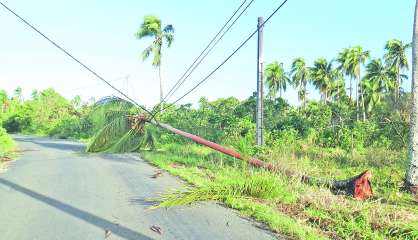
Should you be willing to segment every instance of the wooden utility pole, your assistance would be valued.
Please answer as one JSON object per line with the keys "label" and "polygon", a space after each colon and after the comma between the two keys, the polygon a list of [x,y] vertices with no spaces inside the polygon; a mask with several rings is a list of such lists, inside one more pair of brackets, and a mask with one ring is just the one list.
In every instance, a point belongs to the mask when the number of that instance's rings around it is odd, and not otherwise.
{"label": "wooden utility pole", "polygon": [[264,99],[263,92],[263,24],[264,22],[262,17],[258,17],[258,39],[257,62],[257,91],[256,114],[256,145],[263,145],[263,122],[264,114],[263,97]]}

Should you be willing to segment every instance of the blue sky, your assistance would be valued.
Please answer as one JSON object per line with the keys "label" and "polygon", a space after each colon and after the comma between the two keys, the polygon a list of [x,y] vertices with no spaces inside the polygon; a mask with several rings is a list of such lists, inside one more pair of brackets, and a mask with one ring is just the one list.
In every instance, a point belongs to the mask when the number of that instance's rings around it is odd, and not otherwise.
{"label": "blue sky", "polygon": [[[158,15],[165,24],[173,24],[176,30],[175,41],[170,49],[164,49],[162,65],[166,91],[182,74],[211,38],[243,0],[185,1],[155,0],[151,1],[135,0],[114,1],[84,0],[61,1],[53,0],[1,0],[102,75],[142,104],[150,106],[159,101],[157,71],[151,67],[150,61],[141,62],[140,53],[152,39],[138,41],[133,36],[145,15]],[[283,62],[288,70],[292,60],[297,57],[304,57],[310,65],[317,57],[334,58],[342,48],[351,46],[360,45],[369,50],[373,58],[382,57],[384,44],[388,39],[395,38],[408,42],[412,39],[414,0],[319,0],[315,1],[301,0],[290,0],[265,27],[265,64],[274,61]],[[92,97],[99,98],[113,93],[110,89],[35,33],[30,30],[4,9],[0,7],[0,89],[12,90],[19,86],[23,88],[25,96],[29,96],[32,90],[52,87],[67,97],[81,95],[84,100]],[[254,38],[219,71],[194,92],[182,101],[195,103],[200,97],[205,96],[212,100],[221,97],[233,96],[243,99],[249,96],[256,89],[256,39]],[[176,96],[180,96],[214,68],[228,55],[255,29],[258,15],[266,17],[282,2],[278,0],[256,0],[228,34],[180,90]],[[292,104],[297,104],[297,98],[294,90],[290,90],[284,95]],[[309,98],[317,98],[318,95],[314,89],[309,89]],[[405,82],[403,87],[409,91],[410,82]]]}

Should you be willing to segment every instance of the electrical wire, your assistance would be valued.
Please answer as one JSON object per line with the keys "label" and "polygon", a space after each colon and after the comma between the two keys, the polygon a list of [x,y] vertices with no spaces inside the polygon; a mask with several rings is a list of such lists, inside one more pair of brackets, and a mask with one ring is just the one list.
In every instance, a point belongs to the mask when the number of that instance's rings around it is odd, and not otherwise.
{"label": "electrical wire", "polygon": [[176,91],[182,86],[187,79],[201,63],[206,57],[215,47],[222,39],[226,34],[234,25],[237,21],[246,11],[254,1],[255,0],[252,0],[244,9],[232,23],[227,29],[215,43],[206,53],[201,59],[194,67],[191,71],[182,81],[171,94],[169,97],[167,94],[167,99],[164,99],[168,101],[169,100],[171,96],[173,96]]}
{"label": "electrical wire", "polygon": [[[175,105],[178,102],[184,98],[206,81],[217,71],[233,56],[258,32],[259,28],[263,28],[265,24],[270,21],[271,18],[286,4],[288,0],[284,0],[273,12],[260,26],[257,26],[257,29],[253,32],[251,33],[249,37],[248,37],[240,44],[238,48],[233,51],[232,53],[213,70],[205,77],[193,87],[189,90],[183,95],[175,100],[174,102],[167,106],[163,108],[161,112],[162,112],[168,108]],[[158,116],[158,113],[154,114]]]}
{"label": "electrical wire", "polygon": [[[209,48],[211,45],[221,33],[229,23],[243,6],[247,1],[248,0],[244,0],[240,5],[234,12],[230,18],[227,21],[216,34],[210,41],[207,45],[202,51],[199,55],[187,69],[183,74],[172,87],[167,94],[163,99],[163,102],[165,102],[167,97],[169,96],[182,80],[186,75],[193,67],[203,55]],[[204,55],[203,59],[205,57]],[[209,52],[211,51],[210,49]],[[198,65],[200,64],[199,62]],[[192,72],[194,71],[193,69]]]}
{"label": "electrical wire", "polygon": [[[103,84],[100,82],[98,83],[97,83],[81,86],[76,88],[68,89],[60,92],[68,93],[66,92],[78,92],[76,91],[87,89],[98,86],[98,85]],[[122,80],[126,79],[126,76],[122,76],[124,77],[119,77],[112,80],[109,80],[109,82],[118,82]]]}
{"label": "electrical wire", "polygon": [[1,5],[21,21],[44,38],[53,45],[64,53],[69,57],[79,64],[88,71],[111,88],[120,94],[132,103],[146,112],[152,116],[154,115],[144,107],[139,104],[120,90],[114,86],[108,81],[106,80],[100,75],[94,71],[92,69],[82,62],[75,57],[62,47],[52,40],[26,20],[19,15],[14,11],[7,6],[2,2],[0,2],[0,6]]}

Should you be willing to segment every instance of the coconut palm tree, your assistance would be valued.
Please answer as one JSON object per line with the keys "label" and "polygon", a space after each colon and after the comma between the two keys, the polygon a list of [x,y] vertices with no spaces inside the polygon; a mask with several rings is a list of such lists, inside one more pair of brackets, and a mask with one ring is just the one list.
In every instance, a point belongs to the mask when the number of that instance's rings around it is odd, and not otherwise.
{"label": "coconut palm tree", "polygon": [[277,98],[276,97],[278,91],[279,92],[279,96],[282,97],[282,91],[286,91],[287,85],[290,81],[288,75],[285,71],[282,63],[279,64],[276,60],[275,62],[268,64],[265,70],[265,79],[267,86],[269,90],[269,94],[268,95],[273,99]]}
{"label": "coconut palm tree", "polygon": [[91,140],[86,150],[88,152],[107,152],[111,153],[130,152],[136,151],[143,147],[147,147],[154,148],[156,139],[157,140],[155,128],[149,125],[145,125],[145,122],[141,120],[140,116],[143,111],[133,104],[123,99],[116,97],[105,97],[94,104],[91,115],[98,130]]}
{"label": "coconut palm tree", "polygon": [[167,45],[167,47],[170,47],[174,39],[174,27],[170,24],[162,27],[162,22],[158,17],[154,16],[145,16],[143,22],[140,27],[138,31],[134,34],[137,39],[142,39],[146,37],[150,37],[154,39],[150,45],[142,51],[142,58],[144,62],[152,53],[153,57],[152,66],[159,69],[158,70],[160,86],[160,104],[162,109],[163,95],[163,82],[161,72],[161,65],[162,49],[165,42]]}
{"label": "coconut palm tree", "polygon": [[378,85],[382,92],[391,92],[394,87],[393,83],[391,80],[391,70],[389,69],[383,64],[381,59],[373,59],[367,64],[366,69],[366,74],[364,78],[370,81],[374,82]]}
{"label": "coconut palm tree", "polygon": [[[345,50],[340,54],[339,58],[340,66],[349,77],[357,79],[356,88],[356,103],[357,113],[359,110],[359,98],[358,94],[360,94],[361,102],[363,109],[363,120],[366,120],[366,116],[364,102],[363,93],[360,82],[361,78],[361,67],[370,56],[370,51],[364,51],[361,46],[354,46],[356,47],[349,48]],[[357,121],[358,119],[358,113],[357,114]]]}
{"label": "coconut palm tree", "polygon": [[292,82],[296,89],[297,87],[298,89],[298,95],[299,99],[303,101],[303,106],[305,110],[306,104],[306,87],[310,77],[310,71],[309,67],[307,67],[305,60],[302,58],[296,58],[292,63],[291,72],[292,78]]}
{"label": "coconut palm tree", "polygon": [[343,77],[341,73],[340,72],[340,76],[338,77],[333,81],[331,83],[328,94],[330,98],[336,101],[339,100],[345,96],[346,96],[345,86],[345,82]]}
{"label": "coconut palm tree", "polygon": [[352,84],[353,78],[350,71],[349,65],[349,57],[350,49],[348,48],[344,48],[338,55],[337,59],[336,59],[339,64],[337,68],[341,71],[347,76],[349,77],[349,95],[351,101],[352,99]]}
{"label": "coconut palm tree", "polygon": [[410,138],[410,143],[409,160],[408,167],[406,173],[406,185],[408,189],[417,194],[418,190],[418,63],[417,59],[418,55],[418,42],[417,38],[418,34],[418,0],[416,0],[415,10],[415,14],[413,30],[412,55],[412,94],[413,98],[412,107],[411,117]]}
{"label": "coconut palm tree", "polygon": [[312,82],[315,87],[315,88],[319,90],[321,94],[321,99],[324,101],[328,101],[329,95],[333,82],[339,78],[340,74],[338,70],[333,67],[333,61],[328,62],[325,58],[319,58],[314,62],[314,66],[310,69]]}
{"label": "coconut palm tree", "polygon": [[406,54],[406,50],[410,48],[411,47],[411,43],[407,43],[407,44],[404,43],[400,40],[394,39],[392,39],[387,42],[385,46],[385,50],[387,51],[384,56],[384,58],[387,64],[393,68],[396,74],[395,90],[394,94],[395,102],[399,99],[400,94],[401,78],[401,72],[408,69],[408,62]]}
{"label": "coconut palm tree", "polygon": [[382,82],[377,78],[367,79],[369,78],[363,78],[362,82],[361,82],[364,93],[365,104],[367,113],[371,112],[375,106],[378,106],[381,102],[385,95],[384,88],[384,86],[382,86]]}

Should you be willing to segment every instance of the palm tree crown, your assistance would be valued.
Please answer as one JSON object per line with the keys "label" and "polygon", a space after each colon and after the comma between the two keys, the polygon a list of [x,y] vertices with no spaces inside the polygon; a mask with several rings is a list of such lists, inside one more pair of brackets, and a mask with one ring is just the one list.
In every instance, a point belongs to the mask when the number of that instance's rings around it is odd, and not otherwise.
{"label": "palm tree crown", "polygon": [[298,93],[298,97],[303,101],[303,105],[305,106],[306,98],[306,86],[308,81],[310,77],[310,71],[306,64],[305,60],[302,58],[298,58],[293,61],[291,68],[292,81],[293,85],[297,88],[299,88]]}
{"label": "palm tree crown", "polygon": [[406,50],[412,47],[411,43],[404,44],[401,40],[393,39],[387,42],[385,46],[385,50],[387,51],[384,56],[384,58],[386,62],[394,71],[396,75],[395,90],[395,99],[396,101],[399,97],[400,93],[400,86],[402,81],[401,76],[401,71],[403,70],[407,70],[408,68],[408,60],[406,54]]}
{"label": "palm tree crown", "polygon": [[314,65],[311,69],[311,76],[313,84],[321,93],[323,101],[327,101],[329,96],[329,91],[334,81],[340,78],[340,73],[337,68],[336,70],[333,66],[333,61],[328,62],[325,58],[317,58],[319,59],[315,60]]}
{"label": "palm tree crown", "polygon": [[147,59],[153,53],[153,58],[152,65],[158,68],[159,72],[160,88],[160,104],[163,100],[163,92],[161,70],[161,61],[162,49],[165,42],[169,48],[174,40],[174,29],[171,24],[167,25],[163,28],[161,20],[155,16],[145,16],[143,22],[138,30],[135,34],[136,39],[141,39],[147,37],[153,37],[153,42],[149,46],[144,49],[142,53],[142,57],[143,61]]}
{"label": "palm tree crown", "polygon": [[161,62],[161,52],[164,42],[166,42],[168,47],[170,47],[174,39],[174,29],[171,24],[167,25],[163,28],[161,21],[158,17],[154,16],[145,16],[144,20],[139,29],[135,34],[136,39],[141,39],[146,37],[150,37],[154,38],[152,44],[145,49],[142,53],[142,59],[145,60],[150,56],[151,52],[154,56],[152,63],[153,66],[156,67],[160,66]]}
{"label": "palm tree crown", "polygon": [[277,92],[280,92],[280,98],[282,95],[282,91],[285,91],[287,87],[287,83],[289,82],[289,78],[283,67],[283,63],[280,63],[280,65],[277,61],[267,65],[265,72],[266,83],[269,89],[269,96],[275,99]]}
{"label": "palm tree crown", "polygon": [[394,86],[392,82],[390,80],[390,69],[389,69],[383,64],[381,59],[373,59],[367,64],[366,68],[366,72],[365,79],[376,83],[379,87],[382,92],[384,91],[389,92]]}

